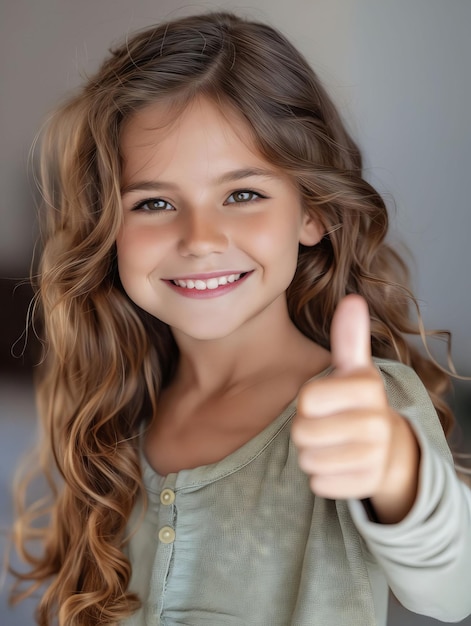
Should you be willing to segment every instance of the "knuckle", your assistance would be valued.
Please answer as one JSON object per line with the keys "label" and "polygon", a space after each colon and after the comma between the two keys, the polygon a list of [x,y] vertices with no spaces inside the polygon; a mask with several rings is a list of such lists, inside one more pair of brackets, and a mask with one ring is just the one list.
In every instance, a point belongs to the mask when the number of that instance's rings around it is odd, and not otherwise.
{"label": "knuckle", "polygon": [[307,416],[311,415],[312,411],[312,407],[315,406],[315,398],[317,390],[316,383],[306,383],[306,384],[302,386],[298,394],[297,401],[297,410],[298,414],[302,415]]}
{"label": "knuckle", "polygon": [[298,462],[301,469],[307,473],[312,473],[315,469],[315,461],[312,456],[311,452],[309,449],[300,452],[298,458]]}
{"label": "knuckle", "polygon": [[373,440],[385,442],[390,439],[391,431],[390,418],[381,412],[372,412],[366,417],[364,425],[364,431],[367,436]]}
{"label": "knuckle", "polygon": [[309,425],[306,419],[301,417],[297,416],[293,423],[291,427],[291,438],[296,445],[300,447],[306,445],[310,438],[309,433]]}

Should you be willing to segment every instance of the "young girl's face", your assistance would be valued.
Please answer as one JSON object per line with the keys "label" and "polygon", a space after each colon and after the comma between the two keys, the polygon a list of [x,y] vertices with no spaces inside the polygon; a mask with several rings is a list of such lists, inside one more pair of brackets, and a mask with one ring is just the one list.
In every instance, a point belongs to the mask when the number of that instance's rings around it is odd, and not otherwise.
{"label": "young girl's face", "polygon": [[309,246],[317,243],[321,236],[320,227],[303,211],[298,191],[289,178],[266,161],[255,151],[248,127],[233,111],[223,113],[207,99],[197,99],[188,106],[176,121],[170,122],[168,109],[159,104],[149,106],[134,115],[124,127],[122,138],[123,171],[122,190],[123,225],[117,241],[118,268],[123,286],[130,298],[140,307],[171,326],[177,339],[179,333],[199,339],[217,339],[253,325],[255,320],[270,322],[270,317],[285,309],[285,292],[293,277],[296,268],[299,242]]}

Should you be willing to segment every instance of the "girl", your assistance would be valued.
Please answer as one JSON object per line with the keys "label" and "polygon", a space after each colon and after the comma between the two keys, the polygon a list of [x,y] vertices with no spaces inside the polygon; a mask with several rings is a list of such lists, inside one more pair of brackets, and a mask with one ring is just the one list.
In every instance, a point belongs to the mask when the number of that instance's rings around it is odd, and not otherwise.
{"label": "girl", "polygon": [[[39,458],[53,489],[50,503],[22,513],[17,524],[17,544],[32,568],[18,578],[47,586],[37,611],[38,624],[78,626],[102,624],[151,625],[365,626],[386,623],[388,586],[409,609],[444,620],[459,620],[471,611],[467,572],[471,556],[471,497],[456,476],[445,438],[453,419],[442,399],[448,377],[406,341],[406,334],[420,334],[408,317],[408,303],[417,304],[406,287],[406,266],[386,243],[387,213],[381,197],[362,179],[360,154],[307,62],[277,30],[222,12],[177,20],[137,34],[113,52],[95,77],[55,115],[43,143],[42,188],[47,212],[38,296],[44,322],[45,355],[38,390],[43,432]],[[39,534],[44,549],[39,556],[26,551],[26,541]],[[47,523],[38,531],[36,518],[46,515]]]}

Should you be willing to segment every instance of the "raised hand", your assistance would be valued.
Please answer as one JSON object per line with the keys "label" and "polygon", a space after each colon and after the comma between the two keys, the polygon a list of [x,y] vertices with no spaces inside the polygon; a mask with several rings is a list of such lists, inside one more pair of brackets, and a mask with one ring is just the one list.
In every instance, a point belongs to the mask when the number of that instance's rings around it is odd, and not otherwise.
{"label": "raised hand", "polygon": [[343,299],[336,310],[331,329],[331,352],[334,369],[332,375],[306,383],[301,389],[298,397],[297,414],[292,427],[292,438],[299,450],[299,466],[311,477],[310,484],[314,494],[333,499],[370,499],[379,520],[385,523],[397,522],[405,516],[414,502],[418,482],[419,448],[415,435],[406,420],[392,410],[388,402],[381,376],[373,362],[371,354],[369,315],[366,302],[359,296],[351,295]]}

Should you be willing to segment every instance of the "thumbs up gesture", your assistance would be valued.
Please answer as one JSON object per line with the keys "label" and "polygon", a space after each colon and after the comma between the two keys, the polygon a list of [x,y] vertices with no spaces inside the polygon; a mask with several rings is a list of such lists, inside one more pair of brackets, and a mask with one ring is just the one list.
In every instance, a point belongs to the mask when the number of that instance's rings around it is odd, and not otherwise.
{"label": "thumbs up gesture", "polygon": [[380,522],[393,523],[401,520],[411,508],[416,495],[420,452],[416,438],[408,422],[389,406],[381,375],[373,363],[371,350],[369,316],[367,304],[360,296],[350,295],[341,301],[335,313],[331,328],[331,353],[334,370],[330,376],[309,382],[302,387],[298,396],[297,414],[292,427],[292,439],[298,448],[300,466],[310,477],[311,488],[316,495],[332,499],[369,498]]}

